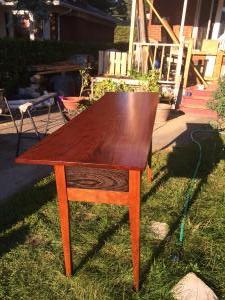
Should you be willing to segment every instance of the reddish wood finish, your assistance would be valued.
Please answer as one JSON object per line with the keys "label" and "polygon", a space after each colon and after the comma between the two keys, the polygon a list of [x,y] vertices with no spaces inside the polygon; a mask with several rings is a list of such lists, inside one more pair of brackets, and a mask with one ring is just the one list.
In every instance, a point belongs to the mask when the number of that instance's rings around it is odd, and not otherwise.
{"label": "reddish wood finish", "polygon": [[104,191],[100,190],[93,190],[81,189],[73,188],[69,188],[67,189],[68,199],[71,201],[82,201],[89,202],[101,203],[119,205],[128,205],[128,202],[129,196],[127,192]]}
{"label": "reddish wood finish", "polygon": [[[55,170],[61,228],[66,273],[69,277],[72,273],[72,262],[70,244],[69,201],[82,201],[112,204],[128,206],[130,223],[134,286],[135,290],[139,290],[140,256],[140,189],[141,173],[147,165],[147,161],[151,161],[151,140],[158,99],[158,95],[154,93],[109,93],[91,107],[57,131],[26,152],[16,160],[20,163],[45,164],[54,165]],[[95,188],[88,188],[96,174]],[[79,175],[82,184],[78,187]],[[150,165],[147,172],[150,177]],[[94,172],[89,168],[95,168]],[[104,176],[109,177],[104,180]]]}
{"label": "reddish wood finish", "polygon": [[135,93],[108,93],[100,100],[77,117],[30,149],[16,160],[19,163],[45,164],[52,165],[58,164],[69,165],[75,165],[106,168],[127,169],[127,170],[134,169],[144,171],[146,166],[147,158],[150,148],[150,144],[158,99],[158,93],[148,93],[139,92]]}
{"label": "reddish wood finish", "polygon": [[57,190],[58,198],[59,212],[61,228],[61,233],[62,237],[63,247],[65,266],[66,274],[67,276],[71,276],[72,272],[72,261],[71,256],[70,237],[69,206],[68,198],[67,196],[66,183],[64,166],[60,165],[56,165],[55,168],[55,173]]}
{"label": "reddish wood finish", "polygon": [[136,171],[132,170],[130,171],[129,172],[129,219],[130,223],[131,241],[132,254],[133,268],[134,287],[136,291],[137,290],[139,289],[140,263],[140,180],[141,178],[140,171]]}

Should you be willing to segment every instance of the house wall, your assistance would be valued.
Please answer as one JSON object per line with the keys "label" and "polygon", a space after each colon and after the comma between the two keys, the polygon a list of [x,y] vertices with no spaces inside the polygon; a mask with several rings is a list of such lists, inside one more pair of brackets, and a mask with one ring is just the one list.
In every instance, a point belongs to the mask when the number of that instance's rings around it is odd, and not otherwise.
{"label": "house wall", "polygon": [[[181,21],[183,6],[183,0],[174,0],[170,1],[160,0],[154,0],[154,5],[161,17],[166,18],[169,23],[173,28],[176,35],[179,36],[179,30]],[[152,20],[149,25],[148,31],[149,33],[149,37],[158,41],[165,42],[170,42],[167,35],[164,30],[156,16],[153,15]],[[185,38],[189,38],[192,36],[192,32],[194,24],[194,20],[196,8],[197,0],[189,0],[187,10],[185,23],[184,34]],[[200,18],[200,26],[204,26],[207,27],[207,23],[209,16],[210,6],[211,0],[204,0],[204,3]]]}
{"label": "house wall", "polygon": [[2,38],[6,36],[6,32],[5,21],[5,15],[4,10],[3,12],[0,8],[0,38]]}
{"label": "house wall", "polygon": [[90,18],[80,18],[76,16],[60,16],[60,40],[68,41],[91,42],[113,42],[114,38],[114,28],[111,24],[106,22],[102,23],[96,21]]}

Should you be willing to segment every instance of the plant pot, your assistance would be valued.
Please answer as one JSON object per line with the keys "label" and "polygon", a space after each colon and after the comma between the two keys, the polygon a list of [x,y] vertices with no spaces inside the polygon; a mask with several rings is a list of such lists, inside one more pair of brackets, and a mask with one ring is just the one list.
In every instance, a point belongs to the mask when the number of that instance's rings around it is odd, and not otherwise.
{"label": "plant pot", "polygon": [[61,100],[64,106],[64,108],[70,111],[73,111],[77,110],[79,104],[83,99],[84,101],[84,97],[77,97],[73,96],[75,97],[61,97]]}
{"label": "plant pot", "polygon": [[159,103],[157,108],[156,117],[155,123],[161,123],[165,122],[169,119],[171,110],[171,105],[166,103]]}

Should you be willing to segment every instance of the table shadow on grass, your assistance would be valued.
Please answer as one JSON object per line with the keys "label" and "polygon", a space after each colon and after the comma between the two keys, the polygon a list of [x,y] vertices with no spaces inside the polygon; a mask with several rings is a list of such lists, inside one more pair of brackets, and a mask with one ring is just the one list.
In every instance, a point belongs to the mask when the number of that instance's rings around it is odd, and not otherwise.
{"label": "table shadow on grass", "polygon": [[[86,254],[81,260],[78,265],[73,267],[73,273],[74,275],[80,271],[90,259],[94,257],[102,248],[105,245],[106,241],[110,239],[124,224],[128,223],[129,219],[129,214],[127,211],[122,217],[119,222],[118,222],[114,224],[109,228],[101,233],[98,237],[98,241]],[[142,203],[146,202],[147,201],[147,197],[149,197],[154,194],[159,186],[168,179],[168,174],[167,174],[163,176],[153,185],[148,193],[148,196],[144,195],[142,198]]]}
{"label": "table shadow on grass", "polygon": [[17,229],[13,230],[9,233],[6,235],[2,237],[0,237],[0,258],[5,254],[12,250],[14,248],[18,246],[18,244],[24,244],[26,240],[26,238],[29,233],[29,226],[25,225],[24,225]]}
{"label": "table shadow on grass", "polygon": [[[33,214],[49,201],[54,201],[56,196],[56,191],[55,184],[53,176],[50,176],[46,179],[44,179],[34,186],[28,188],[20,193],[17,194],[7,201],[0,205],[0,234],[7,230],[11,228],[20,221],[24,220],[27,217]],[[24,236],[27,231],[26,226],[24,229],[20,228],[19,231],[22,230]],[[17,236],[16,231],[14,236],[12,233],[12,238]]]}
{"label": "table shadow on grass", "polygon": [[[198,149],[194,144],[187,147],[179,147],[179,142],[170,154],[169,152],[167,163],[167,167],[163,166],[155,173],[153,183],[149,191],[142,196],[142,205],[145,205],[149,198],[157,192],[158,187],[167,182],[172,177],[184,177],[188,179],[192,178],[193,171],[196,165],[198,158]],[[201,190],[203,185],[207,183],[208,176],[212,173],[213,169],[216,167],[220,160],[224,158],[224,154],[222,154],[223,147],[223,142],[218,134],[213,134],[212,138],[201,141],[203,152],[201,166],[197,175],[198,182],[195,187],[192,193],[188,209],[189,211],[198,198],[199,193]],[[153,247],[153,253],[141,269],[141,287],[147,279],[148,274],[154,261],[160,257],[163,253],[168,242],[170,242],[171,238],[179,227],[183,213],[183,210],[177,212],[176,216],[170,225],[170,231],[163,241],[160,242],[157,247]],[[105,242],[115,234],[121,227],[123,225],[128,222],[128,213],[125,213],[121,219],[121,220],[99,235],[97,243],[87,253],[81,260],[79,264],[74,268],[74,272],[79,272],[89,260],[97,254],[105,244]],[[118,288],[124,291],[124,286],[118,286]]]}

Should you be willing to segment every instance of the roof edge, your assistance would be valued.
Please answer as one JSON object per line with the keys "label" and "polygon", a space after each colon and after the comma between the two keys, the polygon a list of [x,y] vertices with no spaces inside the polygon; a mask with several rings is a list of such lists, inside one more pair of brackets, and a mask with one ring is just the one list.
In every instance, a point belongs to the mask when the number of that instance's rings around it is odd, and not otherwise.
{"label": "roof edge", "polygon": [[63,0],[59,0],[59,5],[69,8],[73,9],[73,10],[89,14],[90,15],[95,16],[102,19],[112,23],[115,24],[117,23],[117,20],[114,18],[110,16],[98,14],[97,12],[88,11],[88,10],[78,7],[77,7],[74,5],[69,4],[64,2]]}

